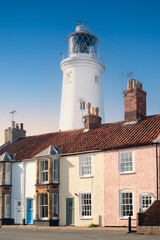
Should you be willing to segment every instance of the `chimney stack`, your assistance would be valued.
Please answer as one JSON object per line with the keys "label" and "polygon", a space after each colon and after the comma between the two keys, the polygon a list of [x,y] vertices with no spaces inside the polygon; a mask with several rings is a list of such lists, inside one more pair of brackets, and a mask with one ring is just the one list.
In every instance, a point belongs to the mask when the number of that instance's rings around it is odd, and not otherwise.
{"label": "chimney stack", "polygon": [[23,123],[20,123],[20,129],[24,130],[23,129]]}
{"label": "chimney stack", "polygon": [[9,128],[5,130],[5,143],[9,141],[12,143],[12,142],[18,138],[22,138],[26,137],[26,132],[23,128],[23,123],[20,124],[20,128],[19,129],[19,124],[16,124],[15,121],[12,121],[12,129],[10,126]]}
{"label": "chimney stack", "polygon": [[134,79],[130,79],[132,80],[128,81],[128,89],[124,90],[124,108],[125,122],[136,122],[145,117],[146,115],[146,93],[147,92],[143,91],[142,83]]}
{"label": "chimney stack", "polygon": [[[90,129],[88,130],[95,128],[93,127],[97,127],[101,125],[101,120],[102,120],[100,116],[99,115],[99,108],[96,108],[92,107],[91,109],[91,103],[88,103],[86,104],[87,108],[87,113],[84,117],[85,121],[84,122],[84,128],[86,129]],[[91,111],[92,108],[92,113]]]}

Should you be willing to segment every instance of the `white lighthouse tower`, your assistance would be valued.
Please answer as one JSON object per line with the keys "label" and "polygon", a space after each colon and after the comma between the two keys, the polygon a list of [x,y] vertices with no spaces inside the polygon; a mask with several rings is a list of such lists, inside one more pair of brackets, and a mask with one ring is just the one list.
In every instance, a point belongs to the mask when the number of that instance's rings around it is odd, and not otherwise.
{"label": "white lighthouse tower", "polygon": [[83,117],[86,113],[86,103],[90,102],[92,107],[99,107],[99,115],[102,119],[102,122],[104,122],[104,110],[103,97],[102,76],[105,68],[98,56],[97,49],[97,45],[98,41],[97,37],[91,34],[89,27],[83,25],[79,25],[76,27],[76,31],[68,36],[69,46],[69,53],[68,57],[62,60],[61,64],[61,68],[63,72],[62,96],[61,103],[60,122],[59,129],[62,130],[67,130],[80,128],[84,127],[83,121]]}

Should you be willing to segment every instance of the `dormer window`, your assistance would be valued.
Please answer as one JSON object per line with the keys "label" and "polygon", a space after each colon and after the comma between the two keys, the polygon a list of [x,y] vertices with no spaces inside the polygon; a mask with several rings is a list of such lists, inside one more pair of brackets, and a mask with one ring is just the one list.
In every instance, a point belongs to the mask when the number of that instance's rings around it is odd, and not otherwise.
{"label": "dormer window", "polygon": [[59,181],[59,160],[58,159],[54,159],[53,162],[53,183],[58,183]]}
{"label": "dormer window", "polygon": [[48,160],[41,160],[39,163],[39,175],[40,183],[48,183]]}

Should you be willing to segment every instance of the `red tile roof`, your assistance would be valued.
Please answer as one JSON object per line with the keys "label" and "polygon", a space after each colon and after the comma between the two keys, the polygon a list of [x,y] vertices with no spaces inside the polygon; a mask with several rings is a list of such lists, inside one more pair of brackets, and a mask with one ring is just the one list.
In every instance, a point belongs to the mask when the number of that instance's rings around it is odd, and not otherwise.
{"label": "red tile roof", "polygon": [[20,139],[16,142],[9,145],[0,151],[0,155],[6,152],[12,153],[16,155],[14,160],[19,160],[28,159],[33,157],[44,149],[50,145],[57,146],[61,148],[61,153],[64,154],[83,152],[97,150],[107,150],[117,148],[134,147],[132,146],[151,144],[160,134],[160,115],[156,115],[152,116],[148,116],[144,119],[134,124],[127,124],[123,121],[105,124],[102,125],[87,132],[83,132],[84,129],[79,129],[67,131],[62,131],[45,134],[36,136],[32,136]]}

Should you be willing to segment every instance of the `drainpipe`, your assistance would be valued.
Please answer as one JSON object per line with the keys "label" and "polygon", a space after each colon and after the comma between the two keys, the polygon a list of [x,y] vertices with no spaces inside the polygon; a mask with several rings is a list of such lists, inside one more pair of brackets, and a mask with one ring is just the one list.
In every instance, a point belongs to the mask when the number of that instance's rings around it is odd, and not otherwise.
{"label": "drainpipe", "polygon": [[25,164],[23,161],[22,165],[23,163],[22,176],[22,224],[25,225]]}
{"label": "drainpipe", "polygon": [[158,199],[158,182],[159,184],[158,177],[158,144],[156,141],[156,171],[157,185],[157,201]]}

